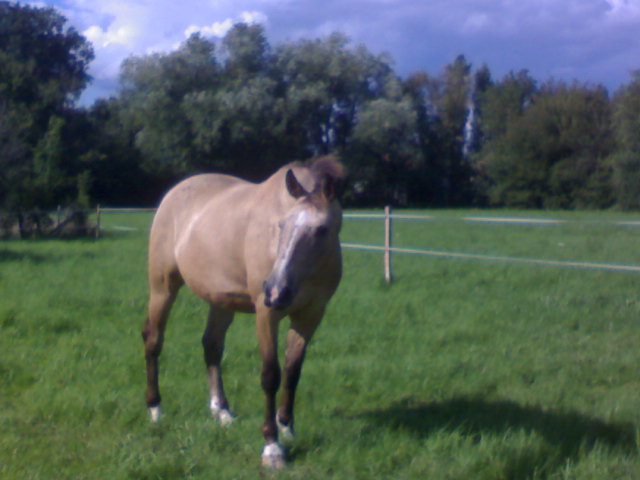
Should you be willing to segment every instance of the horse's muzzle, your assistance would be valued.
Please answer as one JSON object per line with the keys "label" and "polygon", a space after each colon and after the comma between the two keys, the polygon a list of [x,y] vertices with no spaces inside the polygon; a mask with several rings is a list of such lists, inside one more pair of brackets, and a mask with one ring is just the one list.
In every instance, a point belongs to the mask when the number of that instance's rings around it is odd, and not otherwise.
{"label": "horse's muzzle", "polygon": [[264,304],[268,307],[272,307],[278,310],[284,310],[292,304],[294,297],[293,291],[289,286],[285,286],[281,289],[269,286],[267,282],[265,282],[264,290],[265,296]]}

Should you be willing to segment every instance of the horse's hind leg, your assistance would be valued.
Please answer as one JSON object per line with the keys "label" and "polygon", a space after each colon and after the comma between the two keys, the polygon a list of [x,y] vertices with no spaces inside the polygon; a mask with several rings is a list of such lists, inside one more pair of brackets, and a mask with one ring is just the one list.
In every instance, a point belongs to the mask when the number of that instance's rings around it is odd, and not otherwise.
{"label": "horse's hind leg", "polygon": [[229,425],[233,420],[233,416],[230,412],[223,385],[221,367],[221,362],[223,354],[225,338],[227,330],[233,319],[234,314],[230,311],[224,310],[211,306],[209,314],[208,321],[202,340],[204,351],[205,362],[208,370],[210,394],[210,408],[213,416],[223,425]]}
{"label": "horse's hind leg", "polygon": [[160,417],[160,407],[161,399],[158,381],[159,374],[158,359],[161,352],[164,340],[164,334],[169,314],[182,282],[178,274],[162,276],[156,279],[150,277],[150,293],[147,319],[142,331],[142,337],[144,342],[147,378],[146,402],[153,422],[157,422]]}

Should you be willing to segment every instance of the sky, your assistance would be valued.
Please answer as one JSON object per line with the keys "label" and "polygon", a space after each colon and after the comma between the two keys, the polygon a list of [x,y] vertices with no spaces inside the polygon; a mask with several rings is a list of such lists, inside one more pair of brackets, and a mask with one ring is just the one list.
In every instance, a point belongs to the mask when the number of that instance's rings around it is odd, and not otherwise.
{"label": "sky", "polygon": [[54,6],[93,44],[96,57],[89,69],[94,80],[81,98],[80,104],[90,105],[95,99],[115,94],[120,63],[128,56],[173,51],[193,33],[200,31],[205,37],[220,38],[237,22],[263,24],[271,46],[287,41],[321,38],[337,31],[346,34],[355,45],[364,44],[373,54],[386,53],[393,59],[395,70],[401,77],[422,69],[437,75],[461,53],[477,68],[486,63],[497,80],[512,70],[527,69],[539,82],[553,78],[570,82],[574,80],[593,85],[601,84],[613,91],[630,80],[630,71],[640,69],[640,0],[196,0],[40,0],[29,4]]}

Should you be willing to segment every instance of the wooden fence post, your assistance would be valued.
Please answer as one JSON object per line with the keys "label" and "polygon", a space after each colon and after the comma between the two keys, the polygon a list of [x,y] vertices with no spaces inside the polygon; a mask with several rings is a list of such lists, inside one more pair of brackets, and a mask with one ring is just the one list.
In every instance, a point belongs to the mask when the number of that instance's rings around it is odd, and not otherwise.
{"label": "wooden fence post", "polygon": [[99,203],[96,208],[96,227],[95,238],[99,240],[100,235],[101,225],[101,208]]}
{"label": "wooden fence post", "polygon": [[389,206],[385,206],[384,214],[385,223],[384,260],[385,280],[387,284],[390,284],[392,280],[391,259],[391,209]]}

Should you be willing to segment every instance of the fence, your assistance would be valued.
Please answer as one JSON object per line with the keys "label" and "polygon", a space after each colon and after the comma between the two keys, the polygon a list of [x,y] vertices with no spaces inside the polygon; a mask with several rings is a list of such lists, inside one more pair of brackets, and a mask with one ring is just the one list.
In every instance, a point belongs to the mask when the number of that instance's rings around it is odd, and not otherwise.
{"label": "fence", "polygon": [[107,213],[145,213],[143,212],[151,213],[155,212],[157,208],[115,208],[103,207],[98,204],[96,208],[96,239],[100,237],[102,230],[103,232],[102,219],[102,214]]}
{"label": "fence", "polygon": [[[508,256],[478,254],[474,253],[397,247],[392,244],[392,231],[394,222],[399,220],[420,221],[430,221],[439,217],[435,215],[401,214],[392,213],[392,209],[387,206],[382,213],[345,213],[344,218],[382,220],[384,224],[384,234],[381,245],[372,245],[353,243],[341,243],[342,248],[354,250],[382,252],[383,273],[386,282],[390,284],[393,280],[392,259],[394,254],[410,255],[469,260],[550,266],[612,271],[634,273],[640,273],[640,266],[619,264],[578,261],[540,259]],[[495,216],[486,216],[468,215],[453,218],[457,221],[492,224],[535,225],[559,225],[569,223],[567,220],[551,218],[530,218]],[[96,236],[100,235],[101,227],[100,219],[102,213],[123,213],[154,212],[156,209],[132,208],[128,209],[110,208],[103,208],[98,206],[96,213],[97,219],[97,227]],[[619,226],[640,227],[640,221],[617,221],[607,222]],[[120,231],[127,227],[119,226]]]}
{"label": "fence", "polygon": [[[345,218],[384,219],[384,234],[383,245],[369,245],[350,243],[342,243],[342,248],[359,250],[378,251],[383,253],[384,278],[387,283],[392,283],[392,253],[423,256],[512,263],[549,266],[625,272],[640,273],[640,266],[619,264],[578,261],[554,260],[477,254],[473,253],[445,251],[396,247],[392,246],[392,220],[432,220],[436,217],[432,215],[417,215],[391,214],[391,208],[386,206],[383,214],[370,213],[364,214],[345,214]],[[557,225],[569,222],[561,219],[505,217],[485,216],[464,216],[457,220],[469,222],[539,225]],[[614,221],[613,224],[621,226],[640,226],[640,221]]]}

